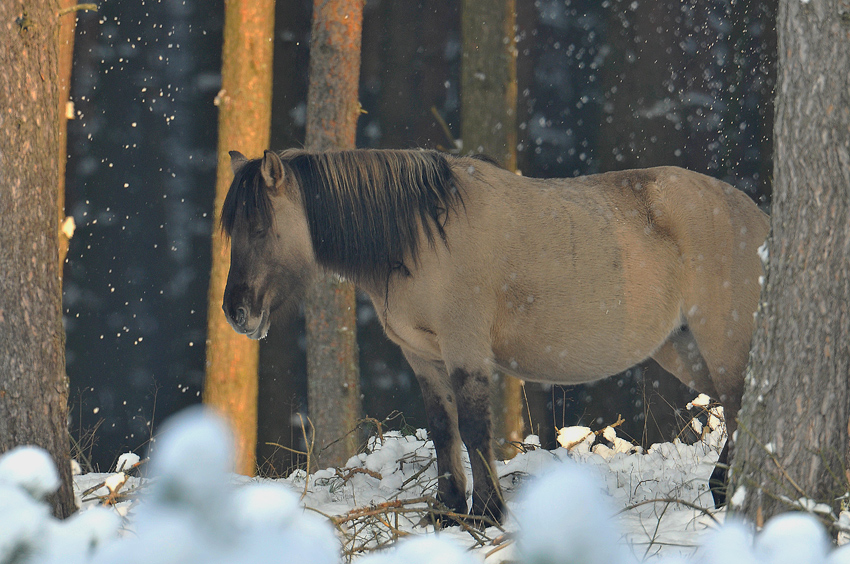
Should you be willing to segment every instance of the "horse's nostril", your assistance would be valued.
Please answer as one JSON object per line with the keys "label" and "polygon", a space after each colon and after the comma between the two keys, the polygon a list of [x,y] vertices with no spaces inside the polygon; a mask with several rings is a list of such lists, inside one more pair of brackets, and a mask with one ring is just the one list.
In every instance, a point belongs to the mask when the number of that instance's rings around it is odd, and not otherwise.
{"label": "horse's nostril", "polygon": [[240,307],[236,309],[235,323],[240,327],[244,327],[247,319],[247,313],[244,307]]}

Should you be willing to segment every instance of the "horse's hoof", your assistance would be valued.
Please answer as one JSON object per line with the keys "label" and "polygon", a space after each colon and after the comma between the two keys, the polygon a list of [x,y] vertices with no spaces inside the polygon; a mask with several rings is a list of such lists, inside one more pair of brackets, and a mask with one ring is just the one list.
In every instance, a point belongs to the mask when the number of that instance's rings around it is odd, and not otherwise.
{"label": "horse's hoof", "polygon": [[488,503],[486,507],[482,510],[473,506],[473,519],[476,523],[477,528],[483,530],[490,526],[497,526],[503,521],[504,513],[502,503]]}
{"label": "horse's hoof", "polygon": [[726,505],[727,497],[727,470],[725,467],[717,466],[709,479],[709,486],[714,502],[715,508],[718,509]]}
{"label": "horse's hoof", "polygon": [[710,490],[714,501],[714,505],[715,509],[719,509],[725,506],[727,501],[727,488],[725,483],[721,483],[719,484],[710,484]]}

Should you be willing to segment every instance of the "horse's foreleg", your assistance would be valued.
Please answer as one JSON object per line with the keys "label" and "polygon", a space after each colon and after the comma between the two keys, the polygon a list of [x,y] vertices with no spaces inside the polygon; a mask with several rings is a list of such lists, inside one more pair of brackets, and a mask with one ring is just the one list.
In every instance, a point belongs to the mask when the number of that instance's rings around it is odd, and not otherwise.
{"label": "horse's foreleg", "polygon": [[497,522],[501,521],[503,509],[503,501],[498,483],[492,444],[492,429],[490,399],[490,373],[485,370],[468,370],[461,368],[454,368],[451,372],[451,380],[457,399],[458,420],[461,438],[466,445],[471,464],[473,477],[473,491],[472,514],[490,517]]}
{"label": "horse's foreleg", "polygon": [[451,510],[461,514],[466,514],[468,510],[466,492],[466,478],[462,461],[461,440],[458,427],[458,413],[454,393],[449,383],[448,375],[443,368],[405,351],[405,356],[416,374],[423,396],[430,435],[435,447],[438,471],[438,499]]}

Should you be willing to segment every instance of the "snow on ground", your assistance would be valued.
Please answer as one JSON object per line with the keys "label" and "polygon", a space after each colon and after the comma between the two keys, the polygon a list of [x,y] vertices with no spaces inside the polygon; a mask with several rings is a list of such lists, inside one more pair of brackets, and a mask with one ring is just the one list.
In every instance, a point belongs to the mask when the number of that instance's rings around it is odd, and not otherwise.
{"label": "snow on ground", "polygon": [[74,488],[82,501],[80,513],[63,523],[52,518],[42,498],[59,483],[48,458],[35,448],[21,447],[0,457],[0,563],[205,563],[261,562],[334,564],[355,560],[363,564],[508,562],[582,564],[634,564],[638,562],[725,564],[850,564],[850,548],[829,552],[829,542],[819,522],[803,514],[784,515],[769,522],[754,542],[746,528],[737,524],[721,526],[725,512],[713,510],[707,481],[725,436],[717,411],[693,427],[704,438],[693,446],[677,442],[656,445],[644,452],[618,437],[611,426],[598,433],[577,426],[560,431],[561,448],[551,451],[534,448],[535,438],[529,436],[527,450],[497,468],[510,513],[504,528],[490,527],[483,531],[455,526],[436,531],[430,519],[437,476],[433,446],[422,429],[407,437],[393,431],[372,438],[365,453],[352,457],[343,469],[325,469],[308,475],[300,470],[282,480],[248,479],[231,473],[233,447],[227,428],[219,419],[198,408],[176,415],[157,441],[147,479],[127,475],[140,463],[135,455],[122,457],[118,473],[77,475]]}

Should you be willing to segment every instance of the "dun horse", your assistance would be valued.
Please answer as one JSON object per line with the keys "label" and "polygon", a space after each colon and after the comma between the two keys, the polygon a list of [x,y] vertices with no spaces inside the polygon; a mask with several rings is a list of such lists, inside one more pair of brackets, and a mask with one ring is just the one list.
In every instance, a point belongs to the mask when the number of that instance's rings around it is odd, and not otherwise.
{"label": "dun horse", "polygon": [[458,513],[468,512],[461,442],[469,449],[473,478],[471,514],[501,519],[503,508],[498,484],[491,476],[494,460],[488,386],[494,369],[530,381],[576,384],[618,373],[651,356],[686,385],[723,402],[730,438],[736,426],[762,273],[757,251],[768,231],[768,218],[742,192],[718,180],[674,167],[615,172],[571,179],[546,180],[523,178],[481,159],[453,157],[436,152],[363,150],[321,153],[293,150],[252,160],[231,152],[234,179],[221,211],[222,228],[231,239],[232,259],[222,307],[233,329],[255,340],[266,336],[273,312],[296,305],[311,278],[321,269],[352,280],[371,297],[388,336],[401,347],[421,386],[438,463],[440,500]]}

